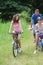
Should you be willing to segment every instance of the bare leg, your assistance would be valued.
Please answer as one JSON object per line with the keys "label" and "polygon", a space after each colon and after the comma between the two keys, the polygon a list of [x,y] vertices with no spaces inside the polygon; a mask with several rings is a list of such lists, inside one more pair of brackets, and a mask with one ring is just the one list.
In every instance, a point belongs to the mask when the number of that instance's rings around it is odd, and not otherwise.
{"label": "bare leg", "polygon": [[18,35],[18,43],[20,48],[21,48],[21,44],[20,39],[21,35]]}
{"label": "bare leg", "polygon": [[39,38],[37,34],[35,37],[36,37],[36,42],[34,54],[36,54],[38,45]]}
{"label": "bare leg", "polygon": [[22,50],[21,48],[21,44],[20,39],[21,35],[19,33],[18,38],[18,42],[19,46],[18,51],[20,54]]}
{"label": "bare leg", "polygon": [[37,50],[39,38],[37,34],[36,37],[36,50]]}

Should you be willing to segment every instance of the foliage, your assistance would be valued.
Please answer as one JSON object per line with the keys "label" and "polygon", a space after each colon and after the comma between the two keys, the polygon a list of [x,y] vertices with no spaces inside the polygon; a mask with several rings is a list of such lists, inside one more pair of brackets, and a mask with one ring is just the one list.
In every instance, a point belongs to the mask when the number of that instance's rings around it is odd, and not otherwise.
{"label": "foliage", "polygon": [[[8,17],[13,15],[13,14],[22,12],[23,10],[27,11],[28,9],[28,7],[24,5],[19,1],[18,2],[13,0],[0,0],[0,8],[1,16],[2,18],[6,19],[10,18]],[[2,3],[1,4],[1,2],[2,2]]]}
{"label": "foliage", "polygon": [[17,13],[21,13],[23,11],[27,11],[25,12],[29,11],[29,7],[31,9],[30,14],[32,14],[36,8],[39,8],[41,13],[43,13],[43,0],[0,0],[0,12],[1,12],[0,16],[3,20],[3,17],[5,19],[12,18],[12,15]]}
{"label": "foliage", "polygon": [[31,19],[30,14],[30,8],[29,11],[25,12],[27,11],[24,11],[20,13],[20,17],[23,18],[28,22],[30,22]]}

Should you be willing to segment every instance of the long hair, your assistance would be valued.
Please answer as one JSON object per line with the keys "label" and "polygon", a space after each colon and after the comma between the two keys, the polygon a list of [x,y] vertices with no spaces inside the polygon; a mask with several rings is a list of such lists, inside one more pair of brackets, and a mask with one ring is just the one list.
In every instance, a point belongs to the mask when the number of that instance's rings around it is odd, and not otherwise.
{"label": "long hair", "polygon": [[[15,14],[17,15],[13,15],[13,20],[12,18],[13,22],[14,23],[18,23],[20,18],[19,15]],[[18,15],[18,20],[16,20],[16,18]]]}

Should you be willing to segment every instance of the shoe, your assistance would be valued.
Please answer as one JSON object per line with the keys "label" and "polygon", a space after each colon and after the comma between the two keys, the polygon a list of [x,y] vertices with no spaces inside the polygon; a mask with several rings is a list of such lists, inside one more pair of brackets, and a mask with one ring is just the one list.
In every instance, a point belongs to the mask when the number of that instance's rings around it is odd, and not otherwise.
{"label": "shoe", "polygon": [[37,50],[35,50],[34,53],[35,55],[37,52]]}
{"label": "shoe", "polygon": [[18,52],[21,53],[22,51],[22,49],[20,48],[18,48]]}

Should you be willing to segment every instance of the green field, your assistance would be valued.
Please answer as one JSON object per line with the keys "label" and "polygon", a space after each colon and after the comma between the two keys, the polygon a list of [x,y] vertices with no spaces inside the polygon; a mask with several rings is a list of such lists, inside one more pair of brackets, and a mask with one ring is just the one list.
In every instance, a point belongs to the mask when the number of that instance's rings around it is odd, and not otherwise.
{"label": "green field", "polygon": [[1,23],[1,19],[0,22],[0,65],[43,65],[43,52],[38,52],[38,53],[34,55],[33,52],[34,52],[35,44],[33,42],[34,39],[33,38],[31,31],[28,30],[28,27],[29,23],[27,23],[25,19],[22,18],[21,20],[22,26],[24,33],[22,35],[21,40],[22,50],[23,50],[21,54],[17,54],[19,55],[15,58],[13,57],[12,50],[12,39],[11,35],[8,34],[10,23],[11,22],[5,23]]}

